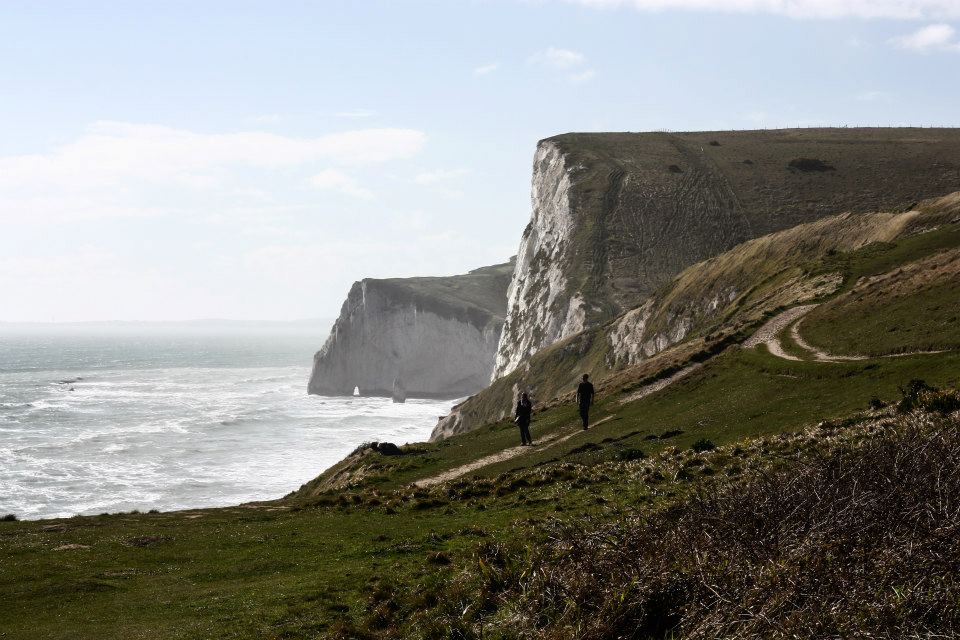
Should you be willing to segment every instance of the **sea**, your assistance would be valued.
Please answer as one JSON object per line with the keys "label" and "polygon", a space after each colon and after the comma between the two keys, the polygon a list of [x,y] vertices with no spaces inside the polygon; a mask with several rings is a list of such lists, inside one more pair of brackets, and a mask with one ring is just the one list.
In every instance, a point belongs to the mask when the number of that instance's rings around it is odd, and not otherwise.
{"label": "sea", "polygon": [[22,520],[153,509],[162,511],[221,506],[278,498],[300,487],[366,441],[387,441],[399,444],[426,440],[440,415],[447,413],[455,401],[409,400],[401,405],[386,398],[309,396],[306,391],[313,354],[325,339],[324,330],[278,325],[214,325],[156,326],[126,325],[26,326],[0,327],[0,515],[12,513]]}

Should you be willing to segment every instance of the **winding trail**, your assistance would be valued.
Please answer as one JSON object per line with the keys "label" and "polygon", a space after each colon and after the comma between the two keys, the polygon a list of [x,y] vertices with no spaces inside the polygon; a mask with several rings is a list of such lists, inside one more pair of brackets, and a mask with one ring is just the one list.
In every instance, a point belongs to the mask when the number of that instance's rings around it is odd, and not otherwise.
{"label": "winding trail", "polygon": [[[827,353],[809,344],[799,333],[799,327],[802,321],[797,322],[790,327],[790,335],[793,341],[801,348],[809,352],[813,356],[814,360],[821,362],[835,362],[865,360],[867,356],[843,356]],[[911,354],[902,354],[906,356]]]}
{"label": "winding trail", "polygon": [[618,401],[621,405],[630,403],[636,401],[661,390],[685,377],[703,366],[702,361],[688,366],[669,377],[659,380],[645,386]]}
{"label": "winding trail", "polygon": [[743,348],[754,348],[764,343],[772,355],[786,360],[801,361],[801,358],[785,352],[779,338],[779,334],[788,326],[804,316],[818,306],[817,303],[793,307],[782,312],[769,320],[749,338],[742,344]]}
{"label": "winding trail", "polygon": [[[761,344],[765,344],[770,354],[783,359],[794,361],[812,361],[824,363],[833,363],[859,361],[881,358],[892,358],[943,353],[947,350],[915,351],[876,356],[832,354],[810,344],[800,334],[799,329],[806,315],[819,305],[814,303],[790,308],[769,320],[752,336],[741,345],[745,348],[754,348]],[[789,327],[790,336],[794,343],[809,354],[809,359],[801,358],[785,352],[780,341],[780,335]]]}

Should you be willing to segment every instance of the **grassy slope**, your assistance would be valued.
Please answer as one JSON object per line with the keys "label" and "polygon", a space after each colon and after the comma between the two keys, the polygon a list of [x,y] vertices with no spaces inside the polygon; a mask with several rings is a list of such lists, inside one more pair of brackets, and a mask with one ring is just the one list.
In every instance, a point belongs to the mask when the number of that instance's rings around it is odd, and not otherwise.
{"label": "grassy slope", "polygon": [[[898,386],[915,377],[940,386],[960,385],[960,356],[955,352],[850,363],[787,362],[763,352],[731,349],[705,364],[703,368],[663,392],[621,406],[622,394],[650,372],[648,364],[618,375],[594,410],[595,420],[611,414],[617,418],[560,444],[478,471],[479,480],[465,480],[427,491],[404,488],[405,483],[516,444],[516,428],[503,422],[435,444],[418,444],[410,455],[394,458],[368,456],[362,462],[378,465],[349,492],[309,496],[311,491],[260,509],[233,508],[162,514],[131,514],[24,523],[0,523],[0,636],[11,638],[234,638],[313,637],[358,620],[370,628],[402,625],[392,608],[392,588],[423,601],[417,606],[427,610],[441,600],[465,608],[443,585],[449,571],[471,566],[477,546],[517,539],[538,542],[540,518],[574,515],[599,522],[620,518],[624,509],[654,508],[682,496],[687,484],[637,475],[611,463],[633,448],[670,457],[670,450],[706,437],[718,444],[789,430],[861,409],[872,395],[894,400]],[[849,282],[919,260],[955,245],[946,226],[938,231],[827,258],[822,268],[843,268]],[[536,415],[534,437],[574,426],[575,414],[570,405],[558,405]],[[158,541],[139,548],[130,542],[140,536],[162,536]],[[667,438],[647,439],[677,429],[684,432]],[[55,549],[68,544],[89,545],[90,549]],[[43,530],[61,524],[62,530]]]}
{"label": "grassy slope", "polygon": [[[899,266],[893,271],[869,279],[815,311],[801,324],[801,334],[816,346],[841,355],[880,355],[960,348],[960,252],[954,250],[938,254],[902,270]],[[944,239],[951,236],[960,246],[960,229],[951,234],[944,234]],[[891,279],[896,279],[896,286],[891,286]]]}
{"label": "grassy slope", "polygon": [[[667,333],[678,317],[690,318],[691,325],[685,345],[675,350],[688,358],[692,350],[709,349],[732,334],[749,329],[774,310],[812,297],[809,284],[815,276],[836,273],[845,274],[844,291],[866,274],[880,274],[899,264],[960,244],[956,221],[960,216],[960,193],[923,203],[913,212],[834,216],[745,242],[730,250],[688,268],[651,297],[650,315],[641,340],[646,341]],[[585,370],[597,380],[626,366],[621,354],[613,353],[610,337],[621,323],[620,319],[583,332],[548,347],[529,359],[527,368],[518,369],[462,403],[457,410],[462,415],[461,431],[499,419],[514,398],[514,386],[532,390],[535,398],[548,399],[572,387]],[[704,301],[714,299],[723,300],[716,308],[705,305]],[[915,235],[921,230],[937,227],[936,233]],[[704,339],[697,343],[691,342],[690,337]]]}
{"label": "grassy slope", "polygon": [[441,315],[447,315],[465,310],[502,320],[506,312],[506,291],[513,273],[515,261],[512,259],[507,263],[480,268],[461,275],[441,277],[423,277],[380,279],[365,279],[368,286],[377,287],[389,292],[392,298],[399,302],[407,300],[416,301],[424,310],[432,310]]}

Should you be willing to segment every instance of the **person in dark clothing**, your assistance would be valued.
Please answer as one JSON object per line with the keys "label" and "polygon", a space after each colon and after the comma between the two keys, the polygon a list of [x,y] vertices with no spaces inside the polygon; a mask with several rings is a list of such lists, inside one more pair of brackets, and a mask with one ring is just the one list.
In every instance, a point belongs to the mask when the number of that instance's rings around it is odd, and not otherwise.
{"label": "person in dark clothing", "polygon": [[576,394],[576,400],[579,407],[579,411],[584,430],[588,430],[589,416],[589,410],[593,402],[595,393],[593,385],[589,381],[589,374],[584,374],[581,382],[578,386]]}
{"label": "person in dark clothing", "polygon": [[521,442],[522,446],[533,444],[529,429],[532,413],[532,403],[527,393],[522,393],[515,409],[515,421],[520,430]]}

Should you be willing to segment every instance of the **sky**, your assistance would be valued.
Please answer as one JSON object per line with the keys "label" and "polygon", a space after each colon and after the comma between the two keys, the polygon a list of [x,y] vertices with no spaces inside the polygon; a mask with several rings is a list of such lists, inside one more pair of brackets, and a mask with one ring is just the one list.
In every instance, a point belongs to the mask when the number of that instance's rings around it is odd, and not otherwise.
{"label": "sky", "polygon": [[508,0],[124,1],[0,2],[0,322],[199,319],[288,320],[336,316],[352,282],[365,277],[448,275],[509,259],[529,218],[531,163],[537,140],[568,131],[716,130],[806,126],[960,126],[960,0]]}

